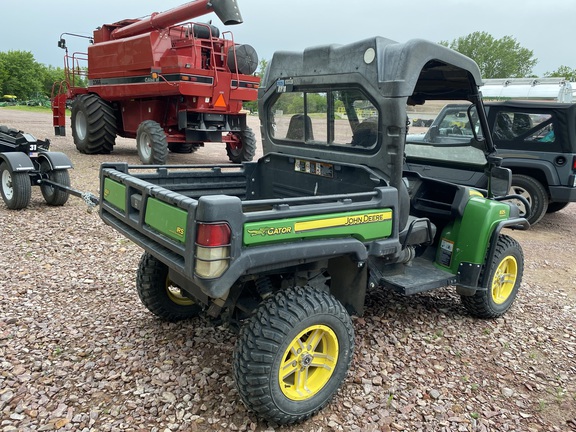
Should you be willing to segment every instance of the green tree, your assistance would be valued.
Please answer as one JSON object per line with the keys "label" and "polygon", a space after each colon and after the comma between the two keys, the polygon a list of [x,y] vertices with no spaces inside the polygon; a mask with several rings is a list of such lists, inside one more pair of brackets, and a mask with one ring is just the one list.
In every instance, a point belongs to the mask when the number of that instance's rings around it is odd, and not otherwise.
{"label": "green tree", "polygon": [[547,77],[561,77],[565,78],[570,81],[576,81],[576,69],[568,67],[563,65],[564,66],[561,66],[556,70],[552,72],[546,72],[545,75]]}
{"label": "green tree", "polygon": [[449,47],[475,60],[479,67],[484,78],[515,78],[525,77],[531,75],[533,67],[537,64],[537,59],[533,58],[533,51],[520,46],[516,39],[510,36],[505,36],[499,39],[496,39],[486,32],[475,32],[468,35],[455,39],[451,42],[443,41],[439,44]]}
{"label": "green tree", "polygon": [[0,63],[3,63],[4,73],[2,81],[2,93],[15,95],[21,100],[26,100],[36,96],[43,92],[41,76],[41,71],[43,66],[36,62],[31,52],[25,51],[10,51],[0,53]]}
{"label": "green tree", "polygon": [[41,65],[41,74],[40,78],[42,82],[42,91],[46,96],[51,97],[53,87],[55,83],[59,83],[65,80],[65,75],[64,71],[61,67],[56,68],[52,66],[47,66]]}
{"label": "green tree", "polygon": [[[265,59],[261,59],[257,70],[255,74],[257,76],[262,80],[264,76],[264,74],[268,64],[268,61]],[[258,111],[258,102],[256,101],[251,101],[247,102],[243,102],[243,108],[253,113]]]}
{"label": "green tree", "polygon": [[6,93],[3,92],[4,88],[4,82],[6,81],[7,75],[4,62],[4,57],[1,52],[0,55],[0,92],[2,92],[1,96]]}

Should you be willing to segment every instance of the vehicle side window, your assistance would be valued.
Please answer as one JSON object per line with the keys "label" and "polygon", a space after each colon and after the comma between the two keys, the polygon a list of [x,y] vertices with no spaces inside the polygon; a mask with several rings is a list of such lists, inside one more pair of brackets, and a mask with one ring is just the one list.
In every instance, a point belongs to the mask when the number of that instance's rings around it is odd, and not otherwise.
{"label": "vehicle side window", "polygon": [[440,135],[451,136],[471,136],[473,135],[470,123],[467,114],[465,110],[455,110],[447,113],[441,122],[439,126],[439,131]]}
{"label": "vehicle side window", "polygon": [[493,137],[495,140],[504,141],[534,142],[555,142],[554,128],[551,114],[537,114],[529,113],[508,111],[510,112],[499,112],[496,117],[494,126]]}
{"label": "vehicle side window", "polygon": [[373,148],[378,141],[379,112],[371,101],[360,91],[353,89],[322,92],[290,92],[282,93],[270,108],[273,120],[270,133],[276,140],[286,140],[311,145],[355,146],[365,148]]}

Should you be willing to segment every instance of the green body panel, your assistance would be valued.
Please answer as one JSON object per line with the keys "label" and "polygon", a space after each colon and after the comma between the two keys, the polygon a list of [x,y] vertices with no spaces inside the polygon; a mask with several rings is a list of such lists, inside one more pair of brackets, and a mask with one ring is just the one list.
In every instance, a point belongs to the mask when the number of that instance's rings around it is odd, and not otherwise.
{"label": "green body panel", "polygon": [[243,240],[244,245],[249,246],[269,243],[293,241],[304,239],[351,236],[361,241],[367,241],[389,237],[392,231],[392,209],[374,209],[372,210],[337,213],[326,215],[302,217],[278,220],[246,223],[244,227]]}
{"label": "green body panel", "polygon": [[103,199],[124,212],[126,209],[125,205],[126,191],[126,186],[110,179],[106,178],[104,182],[104,190],[103,195]]}
{"label": "green body panel", "polygon": [[497,224],[501,221],[509,218],[510,209],[507,204],[475,196],[470,198],[466,206],[463,217],[457,219],[446,226],[443,231],[437,251],[436,264],[456,275],[461,262],[484,265],[490,238]]}
{"label": "green body panel", "polygon": [[169,237],[182,243],[185,242],[187,219],[187,212],[183,210],[160,201],[154,198],[149,198],[147,201],[145,219],[145,223],[157,231]]}

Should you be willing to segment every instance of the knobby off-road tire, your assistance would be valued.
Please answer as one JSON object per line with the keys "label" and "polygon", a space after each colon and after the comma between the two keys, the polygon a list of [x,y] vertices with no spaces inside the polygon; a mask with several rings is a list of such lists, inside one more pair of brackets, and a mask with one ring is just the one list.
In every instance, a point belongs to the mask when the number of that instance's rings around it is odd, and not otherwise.
{"label": "knobby off-road tire", "polygon": [[141,258],[137,272],[137,278],[136,285],[138,294],[141,301],[146,308],[155,315],[163,320],[173,322],[192,318],[198,316],[202,310],[201,306],[196,303],[191,299],[183,295],[178,287],[171,282],[168,273],[168,267],[146,251]]}
{"label": "knobby off-road tire", "polygon": [[[545,189],[541,183],[528,175],[512,175],[512,184],[510,193],[520,195],[527,199],[531,207],[530,215],[526,218],[530,224],[533,225],[539,222],[546,213],[548,206],[548,195]],[[517,201],[516,203],[520,210],[520,215],[525,217],[527,211],[521,202]]]}
{"label": "knobby off-road tire", "polygon": [[351,363],[354,347],[354,330],[350,317],[342,305],[331,294],[308,287],[295,287],[278,292],[267,299],[257,308],[256,312],[242,327],[234,353],[234,372],[237,388],[243,402],[249,409],[266,419],[281,424],[288,424],[305,420],[327,405],[344,381]]}
{"label": "knobby off-road tire", "polygon": [[99,97],[92,94],[86,94],[77,96],[72,107],[71,117],[72,133],[77,150],[85,154],[107,154],[112,152],[115,141],[117,131],[116,120],[112,107]]}
{"label": "knobby off-road tire", "polygon": [[229,160],[233,163],[249,162],[253,160],[256,150],[256,137],[251,128],[247,128],[240,132],[233,132],[229,134],[233,138],[232,142],[228,142],[226,145],[226,150]]}
{"label": "knobby off-road tire", "polygon": [[[43,196],[47,204],[53,206],[63,206],[68,200],[69,196],[68,192],[46,184],[41,184],[40,188]],[[64,169],[60,170],[52,170],[48,161],[45,160],[41,162],[41,172],[47,174],[48,179],[64,186],[70,187],[71,184],[68,170]]]}
{"label": "knobby off-road tire", "polygon": [[26,208],[30,202],[31,196],[31,183],[30,178],[27,172],[13,172],[5,161],[0,164],[0,191],[3,200],[8,209],[15,210]]}
{"label": "knobby off-road tire", "polygon": [[516,297],[522,280],[524,265],[523,251],[516,240],[506,235],[499,235],[494,255],[491,263],[486,263],[481,278],[483,285],[488,287],[486,291],[478,291],[472,296],[461,296],[462,303],[471,315],[480,318],[496,318],[508,311]]}
{"label": "knobby off-road tire", "polygon": [[138,153],[141,163],[147,165],[162,165],[166,163],[168,155],[168,144],[164,130],[157,121],[150,120],[146,120],[139,125],[136,140]]}

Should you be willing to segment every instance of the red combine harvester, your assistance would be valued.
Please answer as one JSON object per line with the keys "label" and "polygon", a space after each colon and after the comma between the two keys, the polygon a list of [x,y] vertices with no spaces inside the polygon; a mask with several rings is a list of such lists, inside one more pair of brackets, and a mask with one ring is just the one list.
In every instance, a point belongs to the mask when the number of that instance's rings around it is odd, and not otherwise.
{"label": "red combine harvester", "polygon": [[[113,150],[116,136],[135,138],[140,159],[145,164],[165,164],[169,150],[176,153],[191,153],[208,142],[224,142],[231,162],[238,163],[252,160],[256,149],[256,140],[253,131],[247,127],[246,114],[242,110],[242,102],[256,100],[259,80],[254,74],[258,64],[257,54],[250,45],[235,44],[231,31],[221,33],[214,25],[184,21],[212,12],[226,25],[243,23],[236,0],[198,0],[161,13],[155,13],[144,19],[127,19],[100,27],[95,30],[87,53],[68,53],[65,40],[61,37],[58,46],[66,50],[65,61],[66,81],[54,85],[52,101],[53,121],[56,135],[65,136],[65,109],[68,101],[72,101],[71,127],[76,147],[83,154],[106,154]],[[87,79],[87,87],[80,86]]]}

